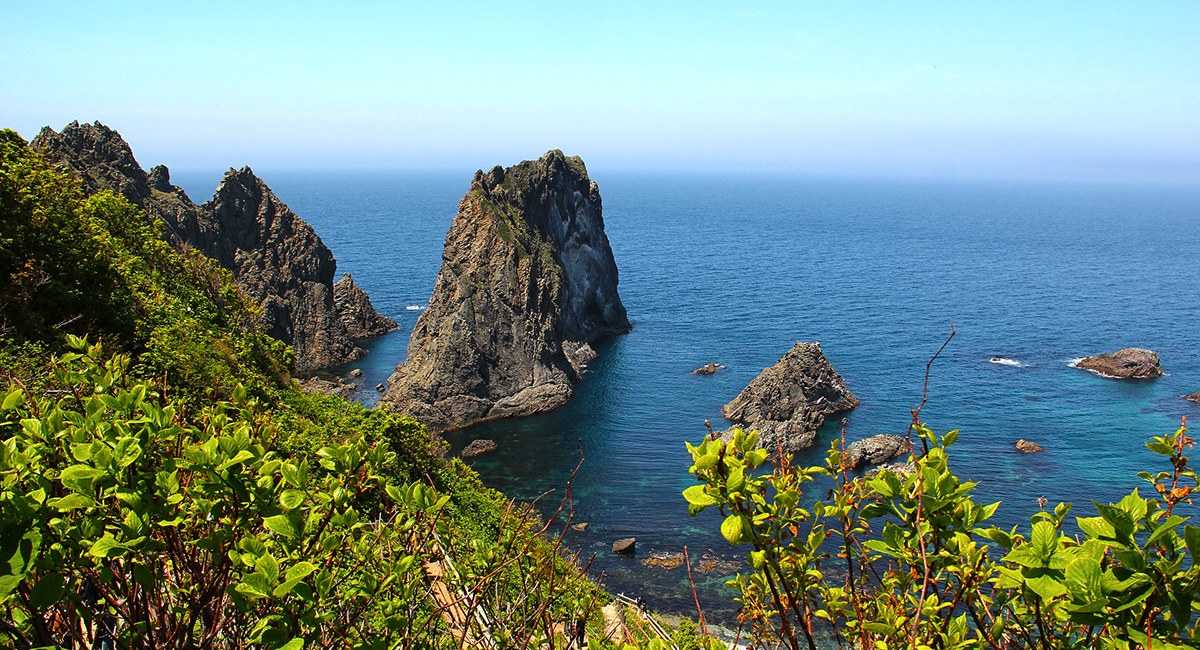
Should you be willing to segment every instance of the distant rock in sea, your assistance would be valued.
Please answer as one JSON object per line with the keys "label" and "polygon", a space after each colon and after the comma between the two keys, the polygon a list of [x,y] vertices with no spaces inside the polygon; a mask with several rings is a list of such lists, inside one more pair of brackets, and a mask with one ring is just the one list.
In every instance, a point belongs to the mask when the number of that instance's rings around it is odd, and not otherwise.
{"label": "distant rock in sea", "polygon": [[1197,402],[1200,402],[1200,391],[1189,395],[1185,395],[1184,398],[1190,400]]}
{"label": "distant rock in sea", "polygon": [[[722,408],[723,415],[746,431],[759,430],[758,446],[776,454],[781,442],[784,453],[792,453],[812,447],[817,431],[827,416],[847,411],[858,405],[858,400],[847,388],[842,378],[827,361],[819,343],[798,342],[774,365],[764,370],[737,397]],[[732,439],[732,428],[724,432],[722,439]]]}
{"label": "distant rock in sea", "polygon": [[846,461],[847,467],[852,469],[864,464],[877,465],[912,452],[911,442],[904,436],[892,434],[880,434],[853,442],[847,446],[846,453],[847,457]]}
{"label": "distant rock in sea", "polygon": [[714,363],[709,363],[693,371],[692,374],[701,375],[711,375],[715,373],[719,370],[725,368],[725,366],[721,364],[713,362]]}
{"label": "distant rock in sea", "polygon": [[443,261],[428,308],[420,315],[410,339],[407,360],[393,373],[381,404],[419,419],[435,432],[459,428],[490,419],[533,414],[558,407],[569,399],[586,363],[597,355],[590,344],[600,337],[627,332],[631,328],[617,291],[618,273],[604,229],[599,191],[581,160],[552,150],[536,161],[526,161],[512,167],[477,172],[446,237]]}
{"label": "distant rock in sea", "polygon": [[1154,378],[1162,375],[1159,356],[1155,351],[1138,348],[1126,348],[1113,353],[1106,353],[1080,359],[1074,363],[1076,367],[1096,372],[1105,376],[1116,378]]}
{"label": "distant rock in sea", "polygon": [[1014,444],[1015,448],[1024,453],[1034,453],[1044,451],[1044,448],[1038,444],[1024,439],[1018,439]]}
{"label": "distant rock in sea", "polygon": [[89,195],[106,189],[116,192],[165,224],[164,237],[174,245],[194,248],[230,271],[243,292],[263,310],[263,330],[294,348],[297,371],[308,372],[353,361],[366,354],[354,341],[362,336],[348,332],[342,320],[369,321],[374,313],[365,294],[355,295],[350,305],[339,311],[334,299],[335,259],[310,226],[291,211],[248,167],[227,172],[212,200],[196,206],[182,189],[170,183],[169,170],[160,164],[147,174],[135,159],[130,148],[116,131],[103,125],[73,122],[57,133],[46,126],[30,144],[52,163],[73,172]]}

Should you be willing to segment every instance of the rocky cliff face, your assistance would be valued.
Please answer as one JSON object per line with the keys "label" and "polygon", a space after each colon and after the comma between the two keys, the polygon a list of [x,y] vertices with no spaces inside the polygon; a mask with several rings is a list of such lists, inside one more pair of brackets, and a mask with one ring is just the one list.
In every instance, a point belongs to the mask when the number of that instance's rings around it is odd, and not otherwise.
{"label": "rocky cliff face", "polygon": [[30,145],[52,162],[71,171],[80,180],[88,194],[111,189],[164,223],[167,240],[197,249],[231,271],[243,291],[264,309],[264,330],[294,347],[297,371],[305,372],[341,364],[360,358],[365,352],[353,344],[356,337],[347,331],[342,318],[371,320],[376,314],[364,294],[340,311],[335,307],[333,279],[336,268],[334,257],[309,225],[287,208],[249,168],[228,171],[212,200],[197,207],[180,187],[171,185],[167,167],[158,165],[148,175],[135,159],[129,146],[116,131],[98,123],[81,125],[76,121],[57,133],[46,126]]}
{"label": "rocky cliff face", "polygon": [[1162,376],[1159,354],[1151,350],[1136,348],[1126,348],[1113,353],[1105,353],[1084,358],[1075,363],[1076,367],[1094,371],[1110,377],[1121,378],[1153,378]]}
{"label": "rocky cliff face", "polygon": [[[758,446],[776,454],[781,442],[784,453],[792,453],[812,447],[817,431],[827,416],[850,410],[860,403],[845,385],[843,380],[826,359],[819,343],[798,342],[774,365],[763,370],[737,397],[722,408],[723,415],[746,430],[759,430]],[[723,439],[732,439],[731,429],[724,432]]]}
{"label": "rocky cliff face", "polygon": [[394,320],[384,316],[375,311],[367,294],[355,284],[350,274],[346,273],[333,285],[334,299],[338,317],[349,336],[355,339],[362,339],[376,337],[394,329],[398,326]]}
{"label": "rocky cliff face", "polygon": [[434,432],[462,427],[487,419],[525,415],[552,409],[568,400],[585,364],[596,355],[590,344],[599,337],[627,332],[631,327],[617,291],[618,273],[604,229],[600,194],[581,160],[552,150],[541,158],[504,169],[498,166],[487,173],[477,172],[446,237],[442,265],[429,306],[419,318],[409,343],[408,358],[391,378],[383,402],[426,423]]}

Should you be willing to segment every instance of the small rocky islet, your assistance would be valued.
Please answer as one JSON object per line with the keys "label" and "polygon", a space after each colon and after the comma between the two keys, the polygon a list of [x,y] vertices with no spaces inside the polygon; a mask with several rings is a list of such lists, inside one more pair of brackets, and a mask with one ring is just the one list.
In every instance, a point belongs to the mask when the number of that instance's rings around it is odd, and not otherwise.
{"label": "small rocky islet", "polygon": [[1155,351],[1141,348],[1127,348],[1111,353],[1104,353],[1079,359],[1073,365],[1079,368],[1092,371],[1107,377],[1124,379],[1133,378],[1145,379],[1163,376],[1159,356]]}
{"label": "small rocky islet", "polygon": [[737,425],[721,433],[722,440],[731,440],[736,428],[759,431],[757,446],[777,454],[780,449],[787,455],[813,446],[817,432],[827,416],[849,411],[860,403],[847,387],[843,379],[826,359],[819,342],[798,342],[772,366],[763,370],[740,394],[722,408],[724,417]]}

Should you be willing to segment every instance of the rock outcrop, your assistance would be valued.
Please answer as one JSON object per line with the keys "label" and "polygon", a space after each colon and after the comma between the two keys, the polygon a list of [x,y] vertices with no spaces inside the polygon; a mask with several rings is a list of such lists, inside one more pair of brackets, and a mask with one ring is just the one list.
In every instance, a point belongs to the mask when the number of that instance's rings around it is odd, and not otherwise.
{"label": "rock outcrop", "polygon": [[614,542],[611,548],[611,552],[615,554],[631,555],[635,553],[636,547],[636,538],[623,538]]}
{"label": "rock outcrop", "polygon": [[[847,411],[858,405],[858,401],[845,385],[843,380],[826,359],[819,343],[798,342],[774,365],[762,371],[737,397],[722,408],[722,414],[745,430],[759,430],[758,446],[776,454],[781,444],[784,453],[793,453],[813,446],[817,431],[827,416]],[[731,429],[723,433],[722,439],[732,439]]]}
{"label": "rock outcrop", "polygon": [[355,284],[350,274],[346,273],[333,286],[334,300],[338,317],[349,336],[356,340],[376,337],[398,328],[396,321],[380,314],[374,309],[367,294]]}
{"label": "rock outcrop", "polygon": [[1126,348],[1113,353],[1106,353],[1084,358],[1074,363],[1076,367],[1094,371],[1106,376],[1117,378],[1153,378],[1162,376],[1159,357],[1157,353],[1151,350],[1136,348]]}
{"label": "rock outcrop", "polygon": [[1189,395],[1185,395],[1184,398],[1190,400],[1197,402],[1200,402],[1200,391]]}
{"label": "rock outcrop", "polygon": [[359,385],[352,383],[347,383],[340,380],[333,380],[314,376],[298,381],[298,386],[302,391],[313,394],[329,396],[337,396],[348,400],[357,390]]}
{"label": "rock outcrop", "polygon": [[846,453],[847,457],[846,464],[848,468],[855,468],[863,464],[877,465],[912,452],[911,442],[904,436],[892,434],[880,434],[856,441],[847,446]]}
{"label": "rock outcrop", "polygon": [[1044,451],[1043,447],[1036,443],[1025,439],[1018,439],[1014,444],[1015,448],[1023,453],[1034,453]]}
{"label": "rock outcrop", "polygon": [[333,277],[337,266],[332,254],[309,225],[292,212],[248,167],[227,172],[212,200],[198,207],[181,188],[170,184],[169,170],[160,164],[147,174],[135,159],[129,146],[117,132],[99,123],[80,125],[77,121],[57,133],[46,126],[30,145],[54,164],[72,171],[88,194],[111,189],[164,223],[164,236],[175,245],[194,248],[232,272],[241,290],[262,309],[265,332],[294,347],[297,371],[305,372],[347,363],[366,353],[353,342],[358,336],[350,333],[342,321],[379,322],[365,295],[354,297],[342,311],[335,306]]}
{"label": "rock outcrop", "polygon": [[726,367],[718,363],[712,362],[698,368],[692,372],[692,374],[703,375],[710,375],[714,374],[719,370]]}
{"label": "rock outcrop", "polygon": [[410,339],[407,358],[389,380],[383,403],[425,423],[431,431],[445,431],[496,418],[527,415],[558,407],[569,399],[586,363],[597,355],[590,344],[598,338],[626,332],[631,328],[617,291],[618,273],[604,229],[599,191],[580,160],[552,150],[537,161],[526,161],[512,167],[477,172],[446,237],[441,269],[428,307],[419,318]]}
{"label": "rock outcrop", "polygon": [[464,458],[470,458],[496,449],[497,445],[493,440],[485,439],[478,439],[469,443],[463,450],[460,455]]}

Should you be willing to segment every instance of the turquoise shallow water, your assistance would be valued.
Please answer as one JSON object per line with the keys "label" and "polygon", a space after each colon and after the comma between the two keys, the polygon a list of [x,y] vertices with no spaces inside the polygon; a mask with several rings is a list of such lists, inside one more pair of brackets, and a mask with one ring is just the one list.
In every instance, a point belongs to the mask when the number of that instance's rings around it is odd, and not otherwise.
{"label": "turquoise shallow water", "polygon": [[[1200,408],[1179,396],[1200,390],[1200,191],[1180,189],[821,181],[791,178],[594,174],[604,199],[606,227],[621,275],[620,292],[634,326],[632,333],[603,344],[570,405],[543,416],[487,424],[448,436],[455,451],[477,437],[494,438],[500,448],[474,462],[486,482],[521,500],[561,487],[579,459],[580,439],[587,459],[575,482],[577,520],[591,524],[587,533],[569,533],[568,543],[589,555],[611,589],[645,597],[653,606],[685,612],[693,608],[682,570],[643,566],[638,560],[655,550],[738,557],[719,536],[716,513],[691,518],[679,493],[691,483],[683,440],[699,440],[705,418],[723,426],[719,408],[798,340],[817,340],[862,404],[849,414],[848,439],[906,430],[910,411],[920,400],[924,364],[947,336],[952,318],[959,333],[934,366],[924,418],[938,430],[963,431],[951,457],[960,474],[978,480],[980,500],[1003,500],[997,523],[1026,522],[1037,498],[1074,501],[1083,515],[1093,499],[1114,500],[1138,485],[1137,470],[1156,468],[1143,444],[1149,435],[1174,431],[1182,415],[1200,416]],[[370,343],[372,354],[361,363],[369,387],[384,379],[404,354],[409,332],[431,292],[446,232],[471,174],[263,172],[276,193],[313,226],[382,312],[399,320],[401,330]],[[1161,353],[1166,377],[1139,382],[1109,380],[1068,366],[1071,359],[1130,346],[1150,347]],[[722,575],[697,574],[702,600],[711,616],[728,616],[733,610]],[[197,201],[208,198],[219,174],[177,174],[177,179]],[[606,552],[614,538],[637,536],[639,558],[618,558]],[[1047,451],[1023,456],[1011,447],[1017,437],[1038,441]],[[710,377],[690,375],[691,370],[713,360],[728,367]],[[990,363],[992,355],[1016,359],[1020,367]],[[821,449],[837,435],[830,427],[823,433]],[[813,451],[800,462],[817,462]]]}

